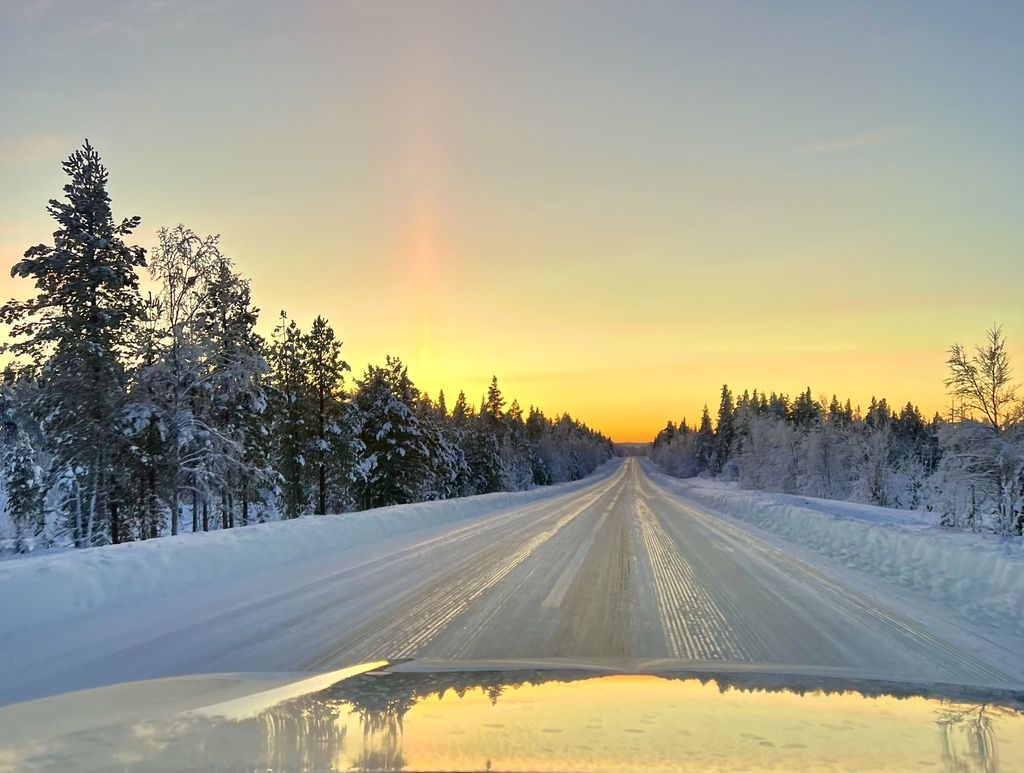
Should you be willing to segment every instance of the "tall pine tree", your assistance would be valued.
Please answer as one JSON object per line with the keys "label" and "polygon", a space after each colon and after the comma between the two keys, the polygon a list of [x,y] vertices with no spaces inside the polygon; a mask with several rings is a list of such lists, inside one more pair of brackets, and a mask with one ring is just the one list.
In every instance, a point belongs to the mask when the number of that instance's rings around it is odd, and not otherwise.
{"label": "tall pine tree", "polygon": [[703,409],[701,421],[696,437],[695,455],[696,461],[696,469],[698,474],[706,472],[713,471],[715,444],[715,436],[707,404]]}
{"label": "tall pine tree", "polygon": [[350,407],[345,400],[344,373],[350,370],[348,363],[341,357],[342,342],[338,340],[330,324],[320,315],[313,321],[310,331],[302,340],[303,364],[311,395],[310,442],[316,468],[316,498],[315,513],[324,514],[331,510],[345,510],[350,506],[348,492],[357,449],[353,435]]}
{"label": "tall pine tree", "polygon": [[10,300],[0,311],[0,319],[12,326],[12,352],[30,357],[41,370],[42,380],[39,409],[57,467],[71,476],[73,490],[67,516],[76,546],[120,540],[115,458],[124,444],[122,412],[125,395],[125,358],[130,329],[143,315],[136,269],[145,266],[144,249],[125,243],[140,222],[138,216],[115,222],[107,190],[108,174],[93,146],[88,141],[62,164],[70,180],[64,187],[65,201],[51,199],[46,210],[58,224],[52,243],[31,247],[12,269],[12,276],[32,279],[38,293],[30,300]]}
{"label": "tall pine tree", "polygon": [[270,345],[269,356],[274,389],[273,412],[273,428],[276,452],[275,457],[276,468],[283,479],[281,500],[285,517],[294,518],[302,514],[307,504],[307,455],[310,449],[310,421],[311,397],[307,380],[303,333],[297,324],[282,311]]}

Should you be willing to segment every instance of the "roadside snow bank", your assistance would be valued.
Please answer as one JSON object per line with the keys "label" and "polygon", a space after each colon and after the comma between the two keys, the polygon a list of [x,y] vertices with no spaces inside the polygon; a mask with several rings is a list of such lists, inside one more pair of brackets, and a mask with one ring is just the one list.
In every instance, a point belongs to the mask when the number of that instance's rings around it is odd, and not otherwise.
{"label": "roadside snow bank", "polygon": [[929,514],[797,496],[744,490],[729,484],[701,479],[676,479],[658,471],[655,465],[645,462],[645,469],[659,486],[687,501],[713,513],[741,520],[796,544],[841,562],[845,566],[898,584],[939,602],[971,620],[1024,635],[1024,541],[942,530],[929,518]]}
{"label": "roadside snow bank", "polygon": [[500,493],[390,507],[348,514],[303,517],[295,520],[254,525],[228,530],[164,537],[146,541],[13,559],[0,563],[0,636],[43,622],[92,610],[107,604],[143,599],[147,601],[213,584],[223,578],[254,577],[268,568],[313,558],[481,516],[490,515],[573,492],[610,476],[622,462],[613,458],[584,480],[522,492]]}

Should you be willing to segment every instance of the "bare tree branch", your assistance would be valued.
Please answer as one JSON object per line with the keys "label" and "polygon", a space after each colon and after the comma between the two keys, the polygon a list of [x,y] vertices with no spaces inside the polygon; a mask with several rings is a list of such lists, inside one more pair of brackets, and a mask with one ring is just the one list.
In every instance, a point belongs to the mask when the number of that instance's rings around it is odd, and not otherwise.
{"label": "bare tree branch", "polygon": [[995,325],[987,332],[986,345],[975,347],[974,355],[969,355],[965,347],[957,342],[950,347],[947,362],[950,371],[945,383],[950,394],[960,399],[964,410],[979,414],[998,434],[1021,420],[1023,411],[1021,402],[1017,395],[1017,385],[1012,382],[1012,371],[1001,326]]}

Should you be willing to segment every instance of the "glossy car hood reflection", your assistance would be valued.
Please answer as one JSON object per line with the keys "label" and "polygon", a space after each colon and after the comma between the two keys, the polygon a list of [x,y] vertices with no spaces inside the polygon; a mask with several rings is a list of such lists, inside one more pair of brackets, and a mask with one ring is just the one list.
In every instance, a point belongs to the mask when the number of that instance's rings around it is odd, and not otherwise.
{"label": "glossy car hood reflection", "polygon": [[96,770],[155,771],[500,770],[543,771],[878,770],[1024,771],[1024,704],[1018,694],[949,686],[911,686],[818,673],[795,674],[748,667],[686,667],[663,663],[604,666],[588,664],[450,664],[381,662],[321,675],[222,675],[165,679],[97,689],[0,708],[0,771]]}

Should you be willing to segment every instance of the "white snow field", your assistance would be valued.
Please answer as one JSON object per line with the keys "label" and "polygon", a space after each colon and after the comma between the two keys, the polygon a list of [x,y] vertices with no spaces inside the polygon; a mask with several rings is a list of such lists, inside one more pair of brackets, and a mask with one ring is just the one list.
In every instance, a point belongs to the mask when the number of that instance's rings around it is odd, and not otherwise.
{"label": "white snow field", "polygon": [[842,504],[740,491],[718,484],[670,479],[632,458],[610,462],[584,481],[544,489],[406,506],[6,561],[0,565],[0,704],[116,682],[192,673],[318,671],[381,658],[633,660],[668,658],[703,664],[878,676],[887,679],[1024,687],[1021,632],[1023,556],[1019,546],[945,534],[903,514]]}

